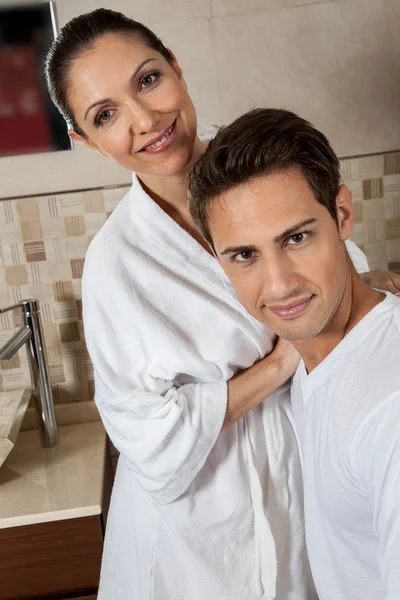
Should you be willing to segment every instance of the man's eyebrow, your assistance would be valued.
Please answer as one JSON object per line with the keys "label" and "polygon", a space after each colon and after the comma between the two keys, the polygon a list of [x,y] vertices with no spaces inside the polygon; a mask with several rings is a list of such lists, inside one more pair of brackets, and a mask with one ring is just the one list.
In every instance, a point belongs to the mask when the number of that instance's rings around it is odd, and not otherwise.
{"label": "man's eyebrow", "polygon": [[[304,226],[317,222],[317,219],[311,218],[306,220],[299,222],[286,230],[274,238],[274,242],[278,243],[282,241],[286,238],[295,233]],[[241,245],[239,246],[230,246],[221,251],[221,255],[235,254],[239,254],[243,252],[253,252],[258,250],[257,246],[251,245]]]}
{"label": "man's eyebrow", "polygon": [[253,245],[247,245],[245,246],[233,246],[225,248],[221,253],[221,255],[234,254],[240,254],[241,252],[256,251],[257,247]]}
{"label": "man's eyebrow", "polygon": [[274,243],[278,243],[289,237],[294,234],[300,229],[307,225],[317,222],[317,218],[312,218],[299,222],[286,230],[274,238]]}
{"label": "man's eyebrow", "polygon": [[[103,98],[89,106],[85,113],[84,120],[86,120],[89,112],[95,107],[104,103],[112,102],[110,98]],[[149,58],[145,60],[144,60],[135,70],[130,79],[131,82],[135,79],[137,75],[144,66],[148,63],[157,59],[155,58]]]}

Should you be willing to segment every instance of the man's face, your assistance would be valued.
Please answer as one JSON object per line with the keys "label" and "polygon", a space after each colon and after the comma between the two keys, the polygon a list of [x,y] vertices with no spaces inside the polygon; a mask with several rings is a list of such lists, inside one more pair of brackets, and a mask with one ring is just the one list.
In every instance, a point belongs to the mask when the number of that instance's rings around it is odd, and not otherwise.
{"label": "man's face", "polygon": [[249,313],[257,319],[266,323],[280,336],[291,341],[295,341],[313,337],[325,330],[341,301],[349,273],[348,258],[344,242],[352,233],[353,216],[351,194],[345,186],[341,186],[336,200],[339,223],[338,227],[327,209],[318,202],[303,175],[293,169],[262,177],[228,191],[214,201],[209,209],[210,231],[219,260],[235,289],[240,300]]}

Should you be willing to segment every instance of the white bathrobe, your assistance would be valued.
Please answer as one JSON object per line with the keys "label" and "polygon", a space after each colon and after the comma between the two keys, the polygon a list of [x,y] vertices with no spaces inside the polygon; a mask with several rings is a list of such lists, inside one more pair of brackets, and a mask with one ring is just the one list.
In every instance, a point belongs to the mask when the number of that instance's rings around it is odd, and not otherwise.
{"label": "white bathrobe", "polygon": [[151,200],[134,176],[132,188],[91,243],[86,260],[83,286],[85,335],[95,371],[95,399],[108,434],[121,454],[118,466],[106,532],[99,600],[254,600],[272,598],[280,600],[309,600],[315,597],[305,554],[301,479],[297,445],[291,423],[287,389],[281,389],[245,417],[221,433],[227,402],[227,381],[236,371],[247,368],[272,350],[273,334],[243,310],[218,262]]}

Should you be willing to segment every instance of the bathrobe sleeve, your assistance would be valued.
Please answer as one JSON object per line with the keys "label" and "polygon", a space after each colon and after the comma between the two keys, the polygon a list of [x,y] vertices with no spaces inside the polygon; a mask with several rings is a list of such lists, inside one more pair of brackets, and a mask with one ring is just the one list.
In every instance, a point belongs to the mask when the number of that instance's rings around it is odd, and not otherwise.
{"label": "bathrobe sleeve", "polygon": [[[109,269],[107,282],[99,278],[93,265],[86,268],[83,283],[83,306],[86,342],[94,368],[95,386],[95,401],[109,437],[126,461],[130,469],[143,488],[159,503],[170,503],[184,493],[204,464],[220,434],[225,416],[227,399],[227,384],[223,377],[210,378],[204,382],[174,385],[174,377],[168,378],[168,370],[182,353],[181,365],[189,364],[185,354],[189,349],[169,324],[169,316],[150,312],[145,299],[141,303],[123,276],[117,281]],[[205,361],[194,352],[191,361]]]}
{"label": "bathrobe sleeve", "polygon": [[[96,403],[108,434],[113,443],[126,460],[131,470],[144,489],[160,504],[171,502],[184,493],[204,464],[220,433],[225,415],[227,396],[227,384],[223,382],[212,382],[187,384],[177,388],[169,381],[154,380],[151,385],[154,391],[146,390],[146,382],[151,376],[137,370],[138,365],[132,365],[131,377],[132,385],[130,391],[119,389],[115,383],[117,375],[111,373],[110,364],[103,369],[100,365],[102,357],[98,357],[95,373],[95,393]],[[141,350],[137,347],[139,356]]]}
{"label": "bathrobe sleeve", "polygon": [[359,248],[355,242],[351,240],[346,240],[346,246],[347,250],[355,268],[358,273],[368,272],[369,270],[368,260],[366,256],[363,251]]}

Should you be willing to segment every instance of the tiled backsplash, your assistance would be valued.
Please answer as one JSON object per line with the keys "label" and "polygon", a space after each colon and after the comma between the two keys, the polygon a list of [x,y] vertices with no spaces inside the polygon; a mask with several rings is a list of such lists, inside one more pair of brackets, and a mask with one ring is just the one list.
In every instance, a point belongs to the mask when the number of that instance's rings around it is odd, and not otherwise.
{"label": "tiled backsplash", "polygon": [[[83,339],[81,282],[84,260],[89,243],[126,192],[127,187],[112,188],[0,201],[0,307],[11,305],[25,298],[34,298],[40,301],[42,320],[55,401],[58,404],[92,399],[94,394],[92,368]],[[0,361],[0,390],[29,387],[29,370],[26,353],[22,349],[11,361]],[[18,311],[0,315],[0,345],[4,343],[20,323]]]}
{"label": "tiled backsplash", "polygon": [[[0,201],[0,307],[7,306],[29,297],[40,301],[46,343],[55,400],[57,404],[88,400],[93,397],[93,372],[84,342],[82,321],[81,278],[86,250],[91,240],[126,192],[125,186],[116,188],[50,195],[39,197]],[[400,152],[342,160],[343,178],[352,191],[355,205],[356,223],[353,238],[367,254],[371,268],[387,268],[400,272]],[[0,390],[29,387],[29,373],[26,354],[21,350],[11,361],[0,361]],[[0,346],[10,337],[19,323],[17,313],[0,315]]]}

